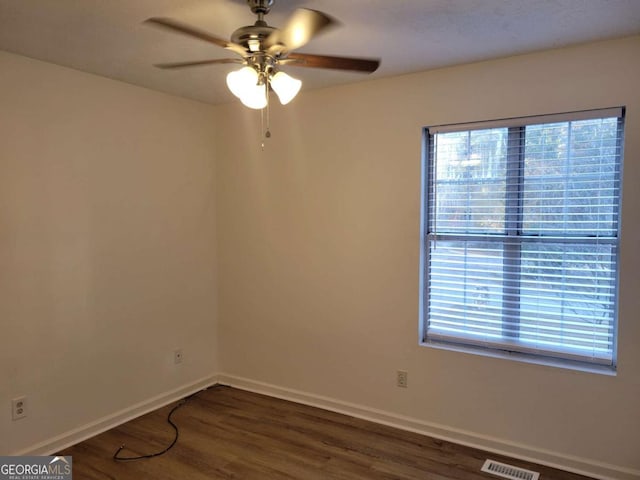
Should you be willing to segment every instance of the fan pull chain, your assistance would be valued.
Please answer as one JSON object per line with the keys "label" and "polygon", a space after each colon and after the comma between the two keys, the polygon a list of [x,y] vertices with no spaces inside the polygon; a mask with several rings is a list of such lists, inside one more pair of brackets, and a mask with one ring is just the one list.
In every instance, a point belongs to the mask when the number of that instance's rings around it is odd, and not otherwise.
{"label": "fan pull chain", "polygon": [[[261,110],[261,128],[263,135],[261,147],[264,152],[265,140],[271,137],[270,127],[269,123],[270,113],[269,90],[268,78],[265,82],[266,96],[266,107]],[[266,111],[266,129],[265,126],[265,109]]]}
{"label": "fan pull chain", "polygon": [[264,137],[268,139],[269,138],[271,137],[270,126],[270,111],[269,84],[269,80],[267,75],[267,78],[265,82],[266,98],[267,101],[266,106],[266,130],[264,130]]}
{"label": "fan pull chain", "polygon": [[[260,112],[261,116],[261,131],[264,132],[264,113],[265,113],[263,108]],[[264,150],[264,145],[265,147],[264,139],[265,141],[264,135],[261,142],[261,148],[263,152]]]}

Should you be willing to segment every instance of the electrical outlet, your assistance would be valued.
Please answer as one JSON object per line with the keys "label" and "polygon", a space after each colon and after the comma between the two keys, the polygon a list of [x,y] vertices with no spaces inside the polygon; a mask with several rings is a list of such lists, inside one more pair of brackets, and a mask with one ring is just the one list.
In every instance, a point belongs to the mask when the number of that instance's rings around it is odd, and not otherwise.
{"label": "electrical outlet", "polygon": [[12,400],[12,420],[18,420],[27,416],[27,399],[24,395],[23,397],[16,398]]}
{"label": "electrical outlet", "polygon": [[408,386],[408,372],[406,371],[398,370],[397,373],[397,385],[398,387],[407,388]]}
{"label": "electrical outlet", "polygon": [[183,359],[183,353],[182,349],[177,349],[175,350],[174,351],[174,362],[175,364],[179,364],[182,363]]}

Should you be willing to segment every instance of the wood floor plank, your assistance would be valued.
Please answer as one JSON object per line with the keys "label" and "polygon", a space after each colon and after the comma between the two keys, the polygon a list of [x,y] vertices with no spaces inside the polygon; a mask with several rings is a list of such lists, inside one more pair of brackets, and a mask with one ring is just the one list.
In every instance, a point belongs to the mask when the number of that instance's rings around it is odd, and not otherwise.
{"label": "wood floor plank", "polygon": [[173,414],[172,419],[179,427],[179,439],[175,447],[163,456],[132,462],[115,462],[112,457],[117,448],[124,443],[123,456],[140,455],[162,450],[172,441],[174,432],[165,420],[174,405],[164,407],[69,448],[58,454],[73,456],[74,478],[92,480],[230,480],[484,480],[497,478],[479,471],[484,461],[488,458],[540,472],[545,480],[588,480],[585,477],[496,455],[329,411],[223,386],[215,386],[191,398]]}

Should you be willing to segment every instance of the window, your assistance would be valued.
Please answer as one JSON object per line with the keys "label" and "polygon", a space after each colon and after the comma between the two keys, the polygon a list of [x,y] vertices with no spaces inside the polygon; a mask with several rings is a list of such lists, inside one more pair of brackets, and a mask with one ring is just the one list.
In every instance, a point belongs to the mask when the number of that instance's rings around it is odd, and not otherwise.
{"label": "window", "polygon": [[493,350],[530,358],[552,358],[615,367],[617,311],[617,276],[623,108],[425,128],[424,278],[422,300],[424,342],[433,344]]}

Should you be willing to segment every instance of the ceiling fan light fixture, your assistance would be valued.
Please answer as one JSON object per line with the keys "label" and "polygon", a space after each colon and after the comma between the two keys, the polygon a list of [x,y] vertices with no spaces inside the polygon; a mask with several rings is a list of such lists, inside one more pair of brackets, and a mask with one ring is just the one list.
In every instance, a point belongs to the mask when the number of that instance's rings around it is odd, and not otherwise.
{"label": "ceiling fan light fixture", "polygon": [[169,69],[218,64],[242,64],[243,68],[228,74],[226,79],[229,90],[251,108],[263,108],[268,105],[269,88],[273,88],[283,105],[288,104],[299,92],[302,82],[278,70],[280,66],[292,64],[298,67],[333,69],[367,73],[373,73],[380,65],[380,59],[316,55],[292,52],[305,45],[316,36],[339,23],[327,14],[313,9],[298,8],[290,15],[285,25],[281,28],[272,27],[263,19],[276,0],[245,0],[251,10],[258,18],[254,24],[238,28],[232,33],[230,41],[170,18],[154,17],[147,19],[146,23],[210,43],[229,50],[242,58],[222,58],[185,62],[157,64],[158,68]]}
{"label": "ceiling fan light fixture", "polygon": [[282,105],[285,105],[294,99],[300,90],[302,85],[302,81],[294,78],[283,72],[279,71],[271,77],[270,82],[271,86],[277,95]]}

